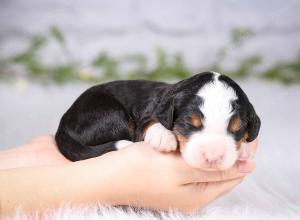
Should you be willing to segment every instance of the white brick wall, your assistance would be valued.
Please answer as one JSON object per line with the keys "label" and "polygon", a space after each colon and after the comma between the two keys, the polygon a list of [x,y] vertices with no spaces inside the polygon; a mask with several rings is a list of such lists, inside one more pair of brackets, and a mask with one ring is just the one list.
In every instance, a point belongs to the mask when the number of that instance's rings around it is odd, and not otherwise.
{"label": "white brick wall", "polygon": [[[68,40],[70,48],[78,60],[88,63],[98,52],[105,50],[114,55],[142,52],[153,58],[155,48],[159,46],[164,48],[171,53],[176,52],[182,52],[189,66],[194,68],[203,67],[213,61],[216,50],[227,43],[230,30],[235,27],[250,27],[258,34],[254,37],[249,39],[245,47],[233,53],[228,63],[233,62],[239,57],[249,54],[258,53],[264,56],[265,63],[295,58],[300,49],[300,1],[294,0],[246,0],[242,1],[234,0],[185,0],[146,1],[138,0],[81,0],[0,0],[0,55],[5,56],[23,48],[30,37],[38,33],[45,33],[50,25],[56,25],[64,31]],[[55,50],[50,47],[47,51],[47,58],[56,61],[57,57]]]}

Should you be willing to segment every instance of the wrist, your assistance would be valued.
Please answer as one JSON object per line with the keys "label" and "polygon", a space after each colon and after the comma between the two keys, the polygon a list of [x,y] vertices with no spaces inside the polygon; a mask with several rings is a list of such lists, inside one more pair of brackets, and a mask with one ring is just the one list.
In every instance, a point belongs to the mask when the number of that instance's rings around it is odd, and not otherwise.
{"label": "wrist", "polygon": [[70,187],[71,194],[69,198],[66,198],[66,202],[77,203],[89,203],[98,202],[104,204],[113,204],[113,191],[111,187],[114,175],[114,170],[112,165],[111,167],[112,162],[110,153],[103,156],[86,160],[76,162],[68,164],[65,168],[64,174],[65,172],[69,179],[65,181]]}

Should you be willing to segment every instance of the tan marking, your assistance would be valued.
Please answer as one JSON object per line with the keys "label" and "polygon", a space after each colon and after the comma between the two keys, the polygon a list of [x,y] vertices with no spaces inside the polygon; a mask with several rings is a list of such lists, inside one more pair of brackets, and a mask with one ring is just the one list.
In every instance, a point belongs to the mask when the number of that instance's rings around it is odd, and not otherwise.
{"label": "tan marking", "polygon": [[194,127],[199,128],[201,127],[202,123],[200,116],[196,114],[195,114],[191,116],[191,122]]}
{"label": "tan marking", "polygon": [[236,116],[234,116],[230,121],[228,126],[228,130],[233,133],[238,131],[241,127],[242,122],[241,121],[240,117]]}
{"label": "tan marking", "polygon": [[178,148],[180,151],[181,153],[185,148],[186,144],[188,140],[187,138],[180,134],[177,134],[175,133],[179,148],[178,146]]}

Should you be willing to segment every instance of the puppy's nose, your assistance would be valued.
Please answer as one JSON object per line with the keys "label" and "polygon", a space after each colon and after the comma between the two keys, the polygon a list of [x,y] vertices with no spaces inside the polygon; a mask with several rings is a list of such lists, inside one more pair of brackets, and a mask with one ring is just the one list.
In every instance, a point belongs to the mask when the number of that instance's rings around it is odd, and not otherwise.
{"label": "puppy's nose", "polygon": [[205,162],[210,165],[215,165],[219,163],[223,160],[223,152],[220,152],[216,153],[204,153]]}

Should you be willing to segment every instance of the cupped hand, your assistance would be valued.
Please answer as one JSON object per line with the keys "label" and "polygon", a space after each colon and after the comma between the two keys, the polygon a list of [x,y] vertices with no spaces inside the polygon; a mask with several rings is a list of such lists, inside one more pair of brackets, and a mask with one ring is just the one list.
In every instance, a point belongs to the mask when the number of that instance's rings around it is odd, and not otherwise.
{"label": "cupped hand", "polygon": [[[255,164],[252,159],[239,161],[230,169],[222,171],[205,171],[188,166],[182,158],[179,153],[163,153],[155,151],[142,141],[134,144],[127,148],[115,153],[119,155],[119,160],[114,161],[115,166],[119,167],[117,182],[116,184],[119,185],[121,194],[119,202],[124,205],[130,204],[135,206],[159,209],[164,210],[175,209],[184,212],[193,212],[207,205],[219,197],[228,192],[241,182],[248,173],[254,170]],[[257,139],[249,145],[253,154],[257,145]]]}
{"label": "cupped hand", "polygon": [[[250,158],[244,158],[236,163],[232,168],[222,171],[205,171],[193,168],[187,165],[179,153],[163,153],[153,150],[150,146],[143,142],[135,143],[128,147],[118,151],[107,153],[106,155],[80,162],[71,162],[62,156],[55,143],[53,136],[49,135],[36,138],[29,144],[13,149],[0,152],[0,169],[42,166],[50,166],[55,165],[76,167],[76,164],[86,163],[88,168],[95,170],[92,172],[101,172],[104,168],[109,175],[109,178],[101,181],[108,181],[110,186],[98,191],[105,191],[109,198],[109,202],[113,205],[133,205],[138,207],[151,208],[165,210],[173,209],[185,212],[193,212],[207,205],[219,197],[228,192],[241,182],[246,175],[254,169],[255,165],[254,161]],[[250,144],[250,155],[254,154],[257,144],[257,139]]]}

